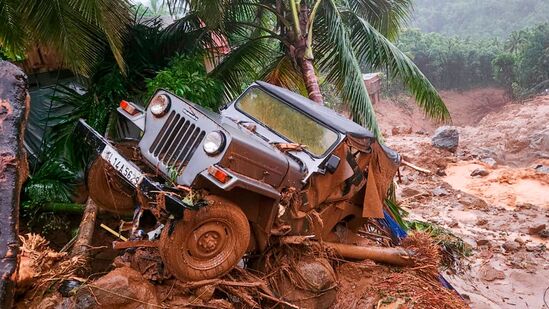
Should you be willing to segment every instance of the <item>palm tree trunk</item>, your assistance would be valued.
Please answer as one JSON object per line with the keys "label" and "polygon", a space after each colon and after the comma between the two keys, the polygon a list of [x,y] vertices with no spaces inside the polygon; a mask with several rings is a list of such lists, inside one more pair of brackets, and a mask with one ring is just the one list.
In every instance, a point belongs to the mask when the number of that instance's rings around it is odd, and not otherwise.
{"label": "palm tree trunk", "polygon": [[300,57],[299,61],[300,63],[303,79],[305,83],[307,90],[309,98],[320,105],[324,105],[323,97],[320,90],[318,79],[315,72],[312,60],[307,59]]}
{"label": "palm tree trunk", "polygon": [[320,105],[323,105],[324,101],[320,89],[317,75],[316,75],[313,64],[313,53],[307,54],[308,47],[307,34],[307,26],[310,13],[306,1],[300,1],[299,8],[299,14],[298,14],[295,0],[291,0],[291,7],[293,12],[294,18],[293,22],[295,27],[294,46],[296,53],[296,60],[301,69],[303,79],[310,99]]}

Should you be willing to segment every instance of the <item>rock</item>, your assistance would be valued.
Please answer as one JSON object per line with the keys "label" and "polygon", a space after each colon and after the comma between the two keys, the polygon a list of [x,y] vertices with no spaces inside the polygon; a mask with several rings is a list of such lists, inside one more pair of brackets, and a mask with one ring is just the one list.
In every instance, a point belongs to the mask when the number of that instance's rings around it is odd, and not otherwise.
{"label": "rock", "polygon": [[523,244],[525,243],[525,240],[519,237],[517,239],[516,237],[514,241],[522,245]]}
{"label": "rock", "polygon": [[510,138],[505,140],[505,151],[509,153],[518,153],[523,150],[528,148],[530,144],[530,141],[524,137],[515,138],[511,137]]}
{"label": "rock", "polygon": [[213,285],[207,285],[200,287],[195,290],[194,294],[196,298],[201,300],[204,302],[209,302],[213,297],[215,290],[215,286]]}
{"label": "rock", "polygon": [[549,174],[549,167],[547,166],[545,166],[540,164],[535,167],[536,172],[545,174]]}
{"label": "rock", "polygon": [[532,243],[527,243],[525,247],[527,252],[536,252],[543,251],[543,246],[541,245],[536,244]]}
{"label": "rock", "polygon": [[469,175],[472,176],[479,176],[484,177],[490,174],[489,173],[489,172],[483,168],[477,168]]}
{"label": "rock", "polygon": [[517,243],[513,241],[506,241],[502,246],[505,251],[511,253],[511,252],[515,252],[520,249],[520,245]]}
{"label": "rock", "polygon": [[538,233],[540,237],[545,238],[549,238],[549,229],[546,229]]}
{"label": "rock", "polygon": [[413,130],[412,129],[411,127],[402,127],[398,126],[400,127],[393,127],[391,130],[392,135],[407,134],[411,134]]}
{"label": "rock", "polygon": [[408,187],[404,187],[401,192],[401,197],[404,198],[405,198],[421,194],[421,192],[415,189]]}
{"label": "rock", "polygon": [[525,209],[526,210],[535,208],[536,206],[530,203],[521,203],[523,204],[519,204],[515,207],[522,209]]}
{"label": "rock", "polygon": [[447,175],[444,169],[437,169],[436,174],[438,176],[442,177],[447,176]]}
{"label": "rock", "polygon": [[487,224],[489,222],[485,219],[479,219],[476,224],[478,226],[483,226]]}
{"label": "rock", "polygon": [[445,189],[441,187],[438,187],[432,190],[433,197],[434,196],[445,196],[449,195],[449,192]]}
{"label": "rock", "polygon": [[[285,300],[293,304],[303,308],[330,308],[336,299],[336,291],[334,287],[337,285],[337,278],[334,270],[327,259],[322,258],[306,257],[301,259],[285,274],[277,279],[276,285],[277,293],[284,296]],[[303,285],[297,286],[295,283],[296,278],[303,281]]]}
{"label": "rock", "polygon": [[488,208],[488,204],[483,200],[473,195],[466,193],[462,192],[462,196],[458,199],[458,202],[470,209],[484,209]]}
{"label": "rock", "polygon": [[476,242],[478,246],[486,246],[490,245],[490,240],[486,239],[480,239],[476,240]]}
{"label": "rock", "polygon": [[448,126],[444,126],[436,129],[436,130],[432,139],[432,145],[438,148],[445,149],[454,152],[456,151],[459,143],[459,134],[458,130],[454,127]]}
{"label": "rock", "polygon": [[528,234],[530,235],[534,235],[538,234],[546,228],[546,224],[538,224],[540,225],[533,226],[528,228]]}
{"label": "rock", "polygon": [[[160,303],[158,300],[155,287],[147,280],[143,278],[139,272],[128,267],[122,267],[115,269],[106,275],[91,283],[92,284],[80,289],[73,298],[74,307],[78,308],[146,308],[159,307]],[[149,307],[145,307],[144,303],[150,304]],[[96,303],[99,299],[101,304]]]}
{"label": "rock", "polygon": [[485,157],[487,158],[482,158],[480,161],[484,163],[490,167],[491,168],[495,168],[497,165],[497,161],[494,159],[490,157]]}
{"label": "rock", "polygon": [[487,265],[483,270],[481,275],[481,279],[488,281],[500,280],[505,279],[505,275],[504,272],[496,269],[492,266],[491,265]]}

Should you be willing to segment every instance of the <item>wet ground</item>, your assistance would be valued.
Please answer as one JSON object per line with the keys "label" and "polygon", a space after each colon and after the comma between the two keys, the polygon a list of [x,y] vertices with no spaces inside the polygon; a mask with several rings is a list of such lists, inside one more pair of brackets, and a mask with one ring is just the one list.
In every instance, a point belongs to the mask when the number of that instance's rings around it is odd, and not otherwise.
{"label": "wet ground", "polygon": [[[439,224],[465,240],[473,248],[472,255],[466,259],[462,270],[455,273],[448,273],[446,278],[470,301],[473,308],[548,308],[549,298],[549,211],[549,174],[545,167],[549,166],[549,95],[520,103],[496,104],[478,123],[458,127],[460,134],[460,146],[455,154],[432,148],[429,129],[424,134],[400,133],[387,138],[388,144],[398,150],[408,161],[431,170],[434,174],[428,175],[406,168],[402,168],[402,180],[398,191],[404,208],[410,211],[410,218],[424,220]],[[485,176],[470,176],[477,169],[485,169]]]}

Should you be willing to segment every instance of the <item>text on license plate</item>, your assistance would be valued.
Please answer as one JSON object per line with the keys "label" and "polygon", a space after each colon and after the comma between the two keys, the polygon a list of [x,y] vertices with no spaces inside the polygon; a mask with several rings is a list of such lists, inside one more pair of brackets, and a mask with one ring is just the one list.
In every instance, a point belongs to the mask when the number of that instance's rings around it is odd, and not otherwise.
{"label": "text on license plate", "polygon": [[114,168],[126,179],[130,182],[135,186],[137,186],[142,177],[142,173],[131,163],[128,161],[109,145],[106,145],[100,156],[105,160]]}

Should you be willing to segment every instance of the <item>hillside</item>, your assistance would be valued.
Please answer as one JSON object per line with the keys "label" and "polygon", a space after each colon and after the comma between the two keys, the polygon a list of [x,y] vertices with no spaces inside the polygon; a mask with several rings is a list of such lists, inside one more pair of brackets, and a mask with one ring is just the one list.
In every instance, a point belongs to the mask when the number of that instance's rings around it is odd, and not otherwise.
{"label": "hillside", "polygon": [[545,0],[485,0],[481,1],[473,0],[414,0],[414,11],[409,26],[413,28],[418,28],[425,32],[434,32],[465,37],[485,38],[496,37],[502,38],[517,30],[537,24],[549,21],[549,1]]}
{"label": "hillside", "polygon": [[[549,155],[549,130],[546,125],[549,114],[549,96],[541,96],[522,102],[506,101],[496,89],[478,89],[462,93],[442,92],[460,135],[458,150],[454,154],[433,147],[431,143],[432,130],[436,126],[421,118],[420,113],[407,102],[384,102],[375,108],[380,122],[388,133],[386,138],[388,145],[400,152],[406,160],[421,167],[431,170],[434,174],[425,174],[406,167],[401,168],[401,180],[397,188],[402,207],[410,212],[409,220],[417,219],[441,225],[465,241],[472,249],[471,254],[455,272],[450,272],[445,276],[469,303],[471,308],[480,309],[547,308],[547,279],[549,275],[547,248],[549,244],[549,231],[547,225],[549,214]],[[477,168],[485,171],[485,176],[470,176]]]}

